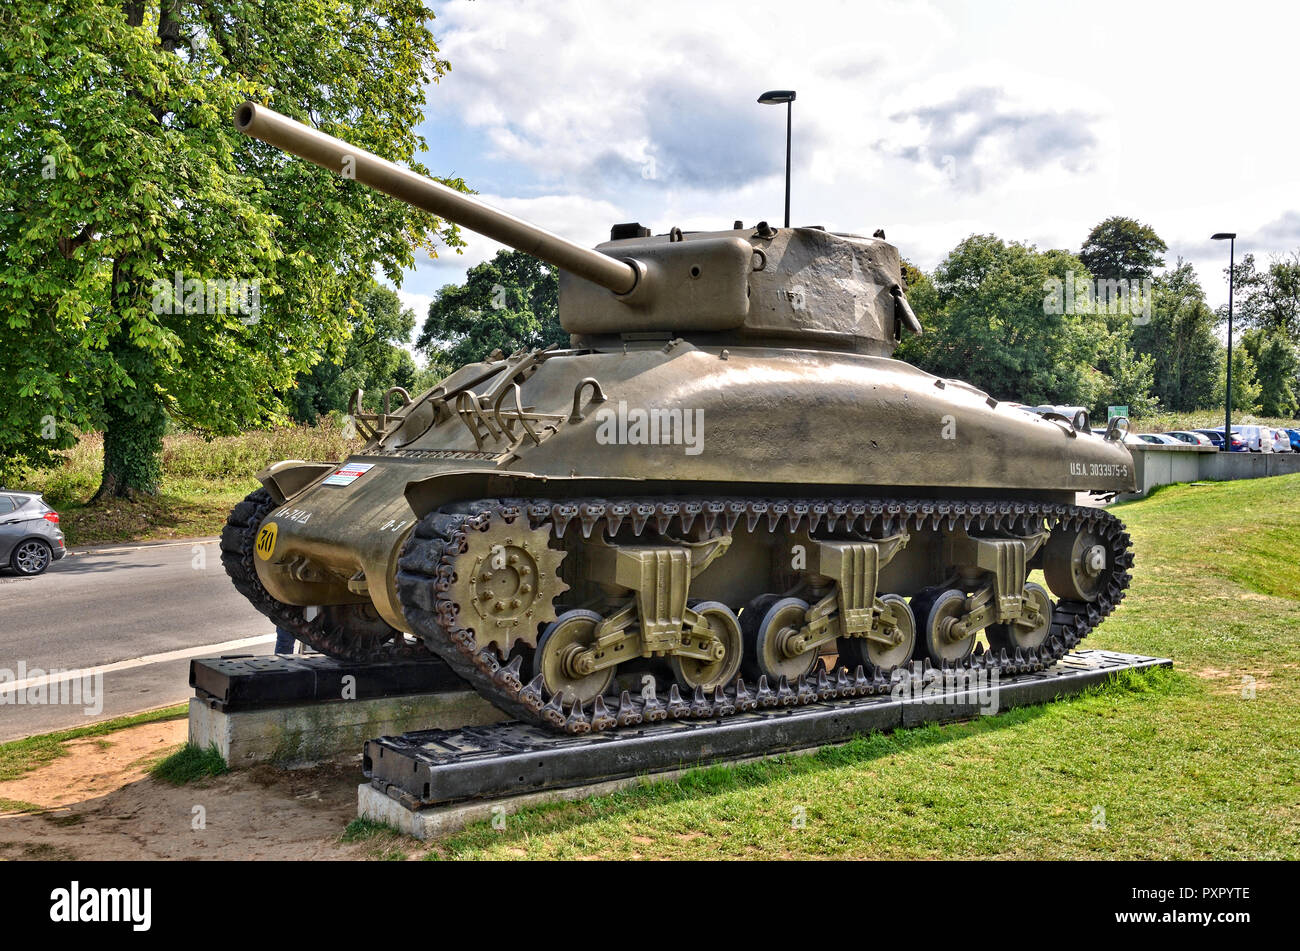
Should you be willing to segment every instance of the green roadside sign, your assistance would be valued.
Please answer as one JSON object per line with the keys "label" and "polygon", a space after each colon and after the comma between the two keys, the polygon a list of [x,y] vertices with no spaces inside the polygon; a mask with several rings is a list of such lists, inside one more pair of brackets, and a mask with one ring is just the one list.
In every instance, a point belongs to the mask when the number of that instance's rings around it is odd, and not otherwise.
{"label": "green roadside sign", "polygon": [[1128,406],[1108,406],[1108,412],[1107,419],[1109,420],[1118,417],[1123,417],[1128,418],[1129,414],[1129,410]]}

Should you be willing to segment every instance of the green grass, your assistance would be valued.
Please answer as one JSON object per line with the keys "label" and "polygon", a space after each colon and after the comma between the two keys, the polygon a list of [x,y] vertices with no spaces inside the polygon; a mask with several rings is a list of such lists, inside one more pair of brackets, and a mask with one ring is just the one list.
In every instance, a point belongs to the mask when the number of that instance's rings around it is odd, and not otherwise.
{"label": "green grass", "polygon": [[845,746],[745,765],[691,771],[677,781],[654,783],[587,801],[529,809],[508,817],[502,831],[480,823],[427,849],[428,858],[933,858],[938,857],[1203,859],[1300,858],[1300,608],[1300,474],[1264,480],[1170,487],[1153,498],[1114,507],[1133,535],[1138,560],[1128,598],[1084,645],[1174,657],[1176,670],[1128,676],[1074,699],[966,722],[863,737]]}
{"label": "green grass", "polygon": [[164,438],[162,481],[157,495],[130,501],[120,498],[89,505],[102,475],[103,446],[101,433],[86,433],[75,447],[61,454],[62,462],[57,468],[28,471],[12,488],[40,492],[60,514],[62,527],[69,546],[218,535],[232,506],[260,485],[253,476],[269,463],[283,459],[340,460],[360,445],[344,439],[338,422],[323,418],[319,426],[292,426],[207,440],[185,432]]}
{"label": "green grass", "polygon": [[69,753],[65,745],[68,741],[95,736],[101,736],[126,728],[159,721],[178,719],[187,715],[188,705],[182,704],[156,710],[117,718],[92,725],[44,734],[0,744],[0,781],[15,780],[25,774]]}
{"label": "green grass", "polygon": [[419,846],[418,840],[404,834],[388,824],[362,817],[358,817],[350,822],[340,837],[340,841],[347,844],[362,842],[366,843],[368,858],[386,861],[405,861],[408,857],[407,847]]}
{"label": "green grass", "polygon": [[149,772],[152,777],[175,786],[181,786],[200,779],[224,774],[229,771],[229,766],[215,744],[203,747],[188,742],[185,746],[151,766]]}
{"label": "green grass", "polygon": [[16,800],[0,797],[0,813],[19,813],[34,814],[44,812],[46,808],[39,805],[20,800]]}

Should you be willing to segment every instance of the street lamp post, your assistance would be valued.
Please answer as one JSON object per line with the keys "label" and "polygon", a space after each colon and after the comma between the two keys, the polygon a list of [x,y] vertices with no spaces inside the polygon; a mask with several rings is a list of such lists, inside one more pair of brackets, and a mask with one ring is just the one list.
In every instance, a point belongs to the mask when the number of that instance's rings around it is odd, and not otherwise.
{"label": "street lamp post", "polygon": [[757,101],[761,104],[778,104],[785,103],[787,107],[787,128],[784,226],[788,228],[790,224],[791,155],[791,139],[792,105],[797,93],[793,90],[772,90],[761,95]]}
{"label": "street lamp post", "polygon": [[1212,235],[1212,240],[1229,240],[1230,246],[1228,329],[1227,358],[1225,388],[1225,422],[1223,451],[1231,452],[1231,400],[1232,366],[1233,304],[1233,289],[1235,246],[1235,233],[1220,232]]}

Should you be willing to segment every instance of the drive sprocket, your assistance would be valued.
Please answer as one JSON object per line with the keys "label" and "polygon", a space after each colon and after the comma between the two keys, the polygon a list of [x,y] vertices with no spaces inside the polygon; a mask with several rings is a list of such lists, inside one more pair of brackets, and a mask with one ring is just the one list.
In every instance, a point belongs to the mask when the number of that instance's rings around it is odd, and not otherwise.
{"label": "drive sprocket", "polygon": [[540,627],[556,619],[554,602],[569,586],[559,578],[559,566],[567,553],[549,547],[550,526],[531,529],[521,520],[512,524],[496,521],[485,523],[481,530],[466,533],[466,550],[453,558],[454,578],[447,591],[447,599],[461,606],[460,621],[465,628],[473,632],[478,648],[493,646],[506,657],[518,641],[534,649],[537,645]]}

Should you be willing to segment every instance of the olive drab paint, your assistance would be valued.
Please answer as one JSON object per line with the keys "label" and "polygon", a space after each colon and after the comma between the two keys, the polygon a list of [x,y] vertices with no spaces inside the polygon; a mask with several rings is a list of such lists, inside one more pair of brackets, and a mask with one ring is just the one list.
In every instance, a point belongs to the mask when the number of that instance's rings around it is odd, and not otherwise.
{"label": "olive drab paint", "polygon": [[[906,300],[898,250],[884,240],[805,227],[742,226],[719,231],[654,233],[638,224],[615,225],[609,242],[587,249],[251,102],[240,108],[235,123],[248,134],[339,174],[345,156],[354,180],[534,255],[561,270],[559,313],[570,347],[513,354],[462,367],[423,394],[391,388],[380,413],[351,413],[366,445],[342,463],[285,461],[258,473],[264,487],[232,514],[225,563],[241,589],[272,617],[300,617],[299,636],[341,656],[410,656],[424,645],[455,660],[462,675],[514,714],[540,716],[541,696],[580,706],[557,725],[581,733],[586,703],[613,686],[605,675],[630,656],[655,660],[661,677],[688,690],[742,670],[796,682],[819,656],[859,659],[870,674],[920,656],[967,664],[976,635],[1046,658],[1049,629],[1080,636],[1100,618],[1060,622],[1067,605],[1114,604],[1127,582],[1127,537],[1113,517],[1073,515],[1076,492],[1130,492],[1135,474],[1119,420],[1101,437],[1065,421],[1031,415],[961,381],[940,379],[891,357],[902,334],[922,329]],[[799,515],[824,503],[854,510],[840,522]],[[1025,575],[1043,566],[1057,604]],[[790,567],[795,544],[807,553],[807,567]],[[896,499],[911,499],[905,518],[890,515]],[[520,643],[536,656],[512,662]],[[545,688],[524,689],[535,674]]]}

